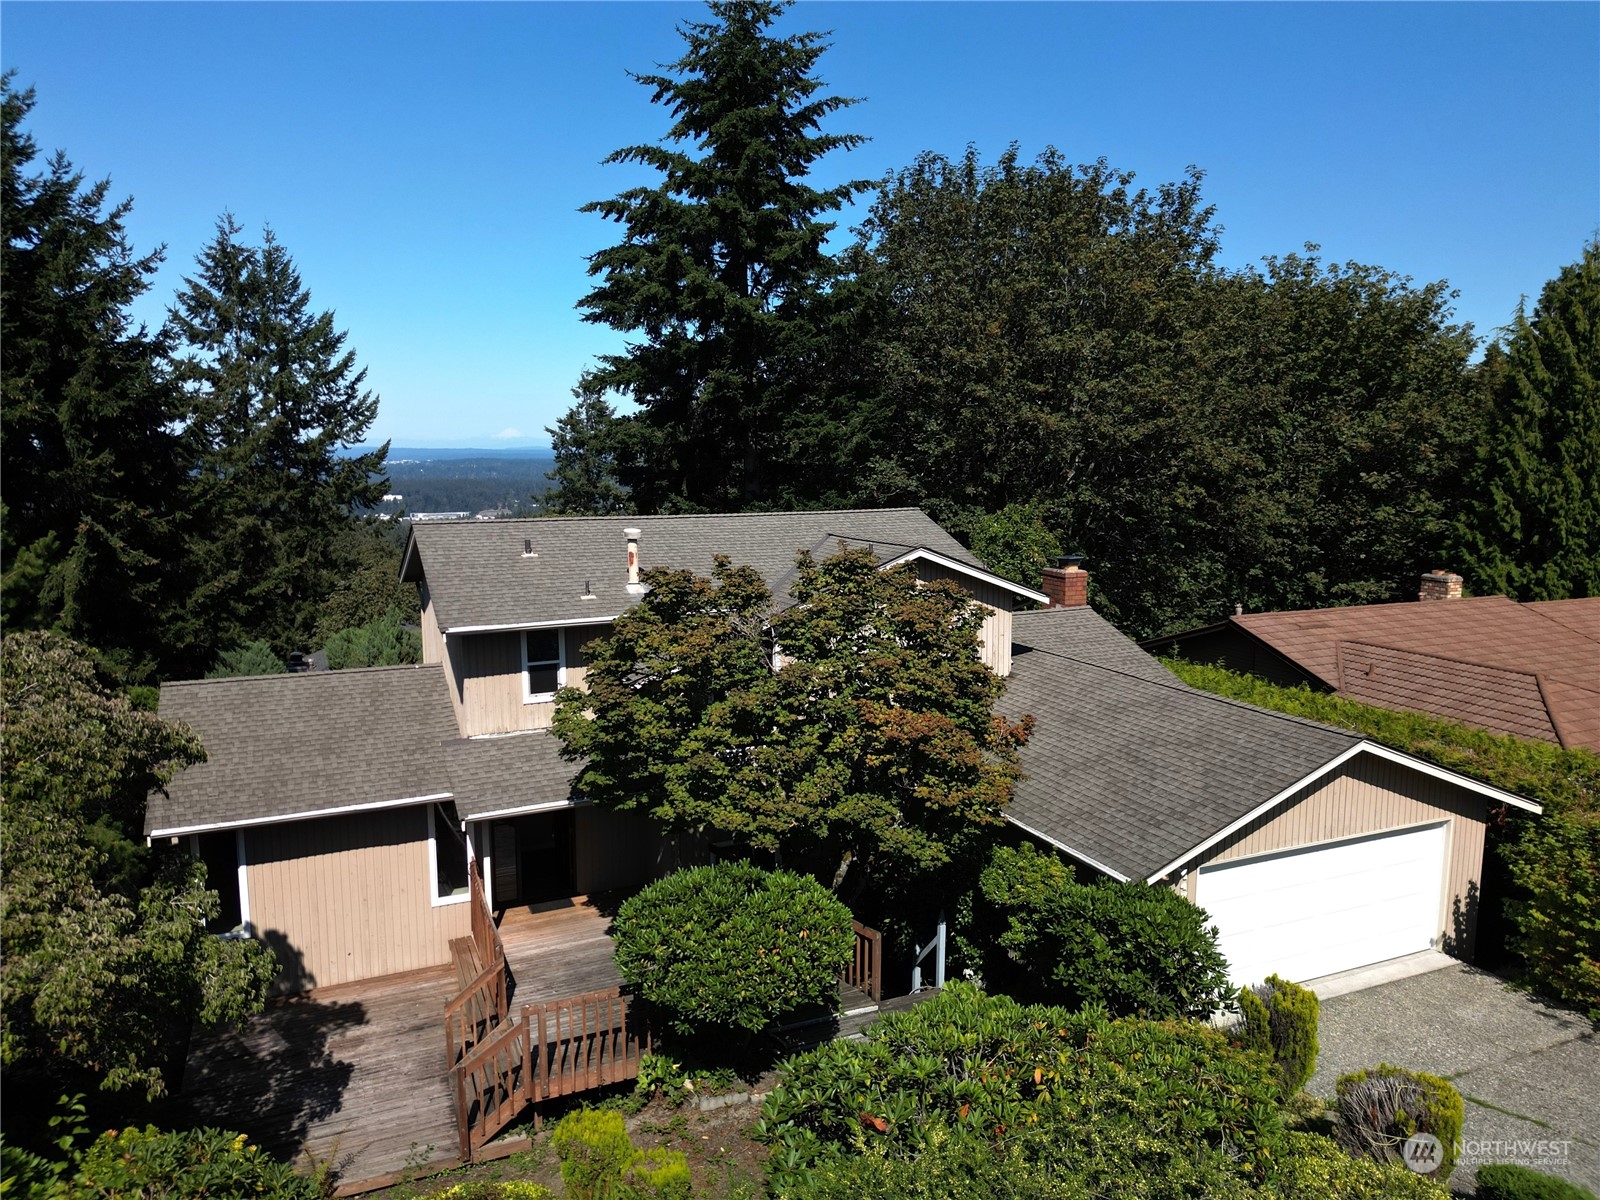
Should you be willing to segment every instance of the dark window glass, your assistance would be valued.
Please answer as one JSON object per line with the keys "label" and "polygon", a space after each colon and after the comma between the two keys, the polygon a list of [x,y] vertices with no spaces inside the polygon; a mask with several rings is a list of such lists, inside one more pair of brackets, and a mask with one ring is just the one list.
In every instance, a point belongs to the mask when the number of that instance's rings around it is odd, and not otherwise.
{"label": "dark window glass", "polygon": [[527,657],[528,663],[559,660],[559,630],[534,630],[526,633]]}
{"label": "dark window glass", "polygon": [[554,663],[545,665],[530,665],[527,670],[528,692],[532,695],[551,693],[557,690],[558,666]]}
{"label": "dark window glass", "polygon": [[442,807],[435,805],[433,825],[439,898],[464,894],[469,890],[468,867],[464,838],[455,821]]}

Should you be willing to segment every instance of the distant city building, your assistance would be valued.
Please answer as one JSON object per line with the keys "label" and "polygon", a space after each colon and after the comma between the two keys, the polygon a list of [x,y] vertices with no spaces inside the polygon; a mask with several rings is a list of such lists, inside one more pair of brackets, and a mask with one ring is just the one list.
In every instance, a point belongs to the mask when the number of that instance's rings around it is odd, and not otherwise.
{"label": "distant city building", "polygon": [[475,514],[469,511],[452,511],[448,512],[417,512],[409,515],[409,520],[415,523],[449,521],[461,521],[473,519]]}
{"label": "distant city building", "polygon": [[385,494],[381,499],[385,502],[399,502],[403,501],[404,497],[402,494]]}

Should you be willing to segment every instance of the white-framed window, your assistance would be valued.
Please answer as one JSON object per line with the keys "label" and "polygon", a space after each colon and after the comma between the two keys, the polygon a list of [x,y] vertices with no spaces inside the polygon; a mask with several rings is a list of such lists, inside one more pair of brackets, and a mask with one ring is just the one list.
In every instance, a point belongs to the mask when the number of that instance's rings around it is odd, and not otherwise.
{"label": "white-framed window", "polygon": [[556,692],[566,681],[565,641],[564,630],[559,628],[524,630],[522,636],[523,660],[523,703],[547,702],[553,700]]}
{"label": "white-framed window", "polygon": [[470,899],[468,846],[464,835],[451,815],[440,804],[428,804],[427,809],[429,849],[430,899],[434,907],[465,902]]}

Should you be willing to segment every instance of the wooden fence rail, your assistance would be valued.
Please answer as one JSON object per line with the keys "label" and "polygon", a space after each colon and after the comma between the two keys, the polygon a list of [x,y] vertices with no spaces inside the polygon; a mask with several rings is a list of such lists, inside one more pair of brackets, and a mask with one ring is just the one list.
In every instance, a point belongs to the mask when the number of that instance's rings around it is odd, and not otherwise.
{"label": "wooden fence rail", "polygon": [[875,1003],[882,1000],[882,934],[853,919],[852,926],[855,936],[852,958],[843,975],[843,983],[856,987],[868,994]]}
{"label": "wooden fence rail", "polygon": [[529,1101],[529,1051],[526,1022],[511,1021],[500,1025],[490,1036],[467,1053],[452,1071],[462,1161],[470,1161],[475,1151],[495,1137],[518,1116]]}
{"label": "wooden fence rail", "polygon": [[538,1049],[531,1073],[534,1098],[541,1100],[563,1096],[637,1078],[641,1054],[650,1052],[649,1032],[628,1028],[630,999],[614,988],[523,1007],[523,1023],[536,1032],[531,1044]]}
{"label": "wooden fence rail", "polygon": [[468,1051],[488,1037],[491,1031],[504,1022],[508,1009],[507,984],[504,961],[497,961],[490,964],[444,1007],[447,1064],[453,1068]]}

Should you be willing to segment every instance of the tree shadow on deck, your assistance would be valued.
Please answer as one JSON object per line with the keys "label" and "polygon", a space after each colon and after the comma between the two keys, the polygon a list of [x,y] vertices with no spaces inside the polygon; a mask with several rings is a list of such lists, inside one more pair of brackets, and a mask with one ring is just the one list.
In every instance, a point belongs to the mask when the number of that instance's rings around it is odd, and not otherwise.
{"label": "tree shadow on deck", "polygon": [[[313,1127],[340,1111],[354,1071],[354,1063],[337,1059],[328,1047],[337,1034],[368,1023],[367,1007],[360,1001],[319,1000],[307,993],[274,999],[264,1012],[223,1030],[197,1031],[192,1041],[181,1094],[175,1101],[194,1124],[214,1126],[243,1132],[265,1149],[287,1160],[299,1152]],[[299,964],[300,955],[274,930],[263,937],[289,966],[285,974],[305,984],[315,983]]]}

